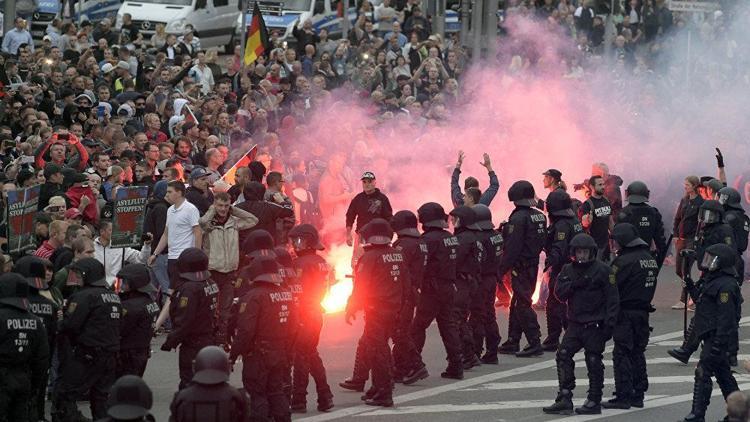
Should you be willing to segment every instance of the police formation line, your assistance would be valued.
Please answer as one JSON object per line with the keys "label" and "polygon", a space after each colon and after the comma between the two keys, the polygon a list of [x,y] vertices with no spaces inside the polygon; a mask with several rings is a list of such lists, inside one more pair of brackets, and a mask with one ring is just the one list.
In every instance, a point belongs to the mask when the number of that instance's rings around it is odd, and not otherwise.
{"label": "police formation line", "polygon": [[[363,402],[375,406],[392,406],[395,383],[412,384],[429,376],[422,355],[427,327],[435,320],[448,358],[443,378],[462,379],[465,371],[482,364],[498,364],[498,353],[528,358],[555,351],[559,388],[556,400],[542,411],[553,414],[598,414],[605,408],[643,407],[648,384],[645,351],[650,332],[649,321],[658,274],[666,252],[660,212],[648,204],[649,189],[639,181],[627,188],[629,204],[618,214],[611,235],[611,260],[592,236],[584,233],[569,195],[561,189],[551,191],[544,204],[550,222],[539,207],[531,182],[518,181],[509,188],[508,199],[516,205],[507,222],[496,228],[486,205],[458,206],[447,215],[439,203],[425,203],[416,212],[398,211],[390,221],[375,218],[358,231],[365,249],[354,268],[354,288],[345,311],[347,323],[364,313],[364,330],[356,349],[353,376],[340,384],[343,388],[365,392]],[[160,349],[179,349],[180,387],[170,407],[174,421],[291,421],[291,412],[306,412],[309,377],[315,381],[318,411],[331,410],[334,399],[317,349],[323,320],[320,301],[327,287],[330,268],[318,252],[324,248],[313,225],[299,225],[288,233],[296,256],[275,245],[269,233],[255,230],[243,244],[245,263],[238,277],[237,296],[228,325],[228,338],[216,339],[218,287],[211,279],[206,255],[201,249],[187,248],[176,261],[179,278],[169,308],[174,327]],[[153,323],[159,310],[153,300],[147,267],[135,263],[120,270],[121,290],[118,296],[108,289],[103,266],[93,258],[78,259],[69,267],[64,310],[50,304],[45,262],[32,256],[17,261],[14,271],[0,277],[0,421],[42,420],[48,381],[52,377],[52,418],[61,422],[86,420],[75,405],[86,394],[95,420],[150,420],[151,394],[141,379],[149,357]],[[711,394],[713,376],[725,397],[739,389],[730,369],[737,356],[743,262],[740,256],[747,244],[747,221],[736,191],[726,188],[701,206],[695,249],[683,251],[688,265],[684,285],[697,306],[683,345],[669,353],[684,362],[703,344],[696,372],[692,409],[685,421],[703,421]],[[546,304],[547,336],[544,340],[532,304],[542,250],[546,257],[543,267],[549,274],[550,296]],[[507,340],[501,344],[494,304],[496,288],[507,273],[513,289]],[[572,400],[575,387],[574,355],[583,349],[590,386],[584,404],[574,410]],[[608,339],[614,339],[615,397],[603,402],[604,368],[601,357]],[[227,384],[231,367],[241,359],[244,393]],[[691,263],[697,262],[702,276],[695,282],[689,277]]]}

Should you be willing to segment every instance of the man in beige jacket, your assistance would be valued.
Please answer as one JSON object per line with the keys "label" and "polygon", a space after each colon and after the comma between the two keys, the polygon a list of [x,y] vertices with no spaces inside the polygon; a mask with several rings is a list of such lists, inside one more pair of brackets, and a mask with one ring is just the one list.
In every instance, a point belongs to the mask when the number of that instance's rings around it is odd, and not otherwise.
{"label": "man in beige jacket", "polygon": [[234,295],[234,283],[240,260],[239,253],[239,232],[251,228],[257,224],[258,220],[253,214],[231,205],[231,197],[225,192],[217,192],[214,197],[214,202],[204,216],[200,218],[199,222],[203,232],[203,240],[202,247],[209,258],[209,268],[212,278],[219,288],[218,311],[219,318],[217,337],[221,343],[228,344],[227,326],[230,314],[230,310]]}

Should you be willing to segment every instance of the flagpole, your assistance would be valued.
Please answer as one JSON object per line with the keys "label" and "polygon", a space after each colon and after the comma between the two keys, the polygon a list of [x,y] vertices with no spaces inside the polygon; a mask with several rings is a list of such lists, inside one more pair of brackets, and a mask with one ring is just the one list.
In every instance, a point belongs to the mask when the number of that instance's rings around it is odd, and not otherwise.
{"label": "flagpole", "polygon": [[241,41],[240,67],[240,78],[244,77],[245,59],[245,53],[247,38],[247,27],[246,20],[248,5],[248,0],[239,0],[239,4],[241,5],[242,9],[242,18],[241,28],[242,32]]}

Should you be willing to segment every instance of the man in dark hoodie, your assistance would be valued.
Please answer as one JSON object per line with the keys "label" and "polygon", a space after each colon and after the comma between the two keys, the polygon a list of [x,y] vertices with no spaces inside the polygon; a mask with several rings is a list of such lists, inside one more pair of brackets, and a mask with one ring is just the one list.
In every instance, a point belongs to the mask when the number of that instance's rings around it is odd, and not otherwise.
{"label": "man in dark hoodie", "polygon": [[41,211],[49,204],[49,199],[55,196],[64,196],[65,192],[62,187],[62,185],[64,178],[61,167],[53,163],[49,163],[44,166],[45,183],[41,185],[38,204],[38,210]]}
{"label": "man in dark hoodie", "polygon": [[262,229],[270,233],[274,233],[276,229],[276,221],[281,218],[294,217],[294,212],[291,207],[287,207],[263,200],[266,189],[261,183],[254,181],[248,184],[243,193],[245,201],[239,204],[238,207],[254,215],[258,218],[258,223],[252,228],[240,234],[240,245],[249,232]]}
{"label": "man in dark hoodie", "polygon": [[356,239],[356,243],[351,231],[354,227],[355,219],[357,224],[355,232],[359,233],[360,229],[375,218],[382,218],[389,222],[392,216],[392,209],[388,198],[376,186],[376,179],[373,172],[365,171],[361,178],[363,190],[353,198],[346,213],[346,227],[347,245],[356,247],[353,258],[353,264],[362,252],[359,246],[359,239]]}
{"label": "man in dark hoodie", "polygon": [[[144,233],[154,239],[161,239],[166,225],[167,212],[170,206],[165,198],[168,182],[161,180],[154,185],[153,196],[146,207],[146,212],[144,222]],[[158,255],[152,268],[156,280],[159,288],[164,299],[169,287],[169,278],[167,268],[168,258],[167,247],[160,255]]]}

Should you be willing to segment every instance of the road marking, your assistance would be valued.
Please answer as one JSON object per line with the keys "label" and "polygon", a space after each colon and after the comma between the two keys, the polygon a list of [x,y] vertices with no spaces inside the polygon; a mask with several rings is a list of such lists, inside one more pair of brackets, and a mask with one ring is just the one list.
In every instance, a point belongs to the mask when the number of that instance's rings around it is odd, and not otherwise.
{"label": "road marking", "polygon": [[[661,358],[653,358],[647,359],[647,365],[651,365],[666,364],[673,363],[679,365],[684,366],[682,363],[671,357],[663,357]],[[750,359],[750,354],[740,354],[736,356],[739,361]],[[697,363],[698,361],[699,353],[696,352],[689,361],[689,363]],[[605,360],[605,366],[612,362]]]}
{"label": "road marking", "polygon": [[[650,410],[683,402],[692,401],[693,393],[680,395],[665,397],[646,402],[645,408],[633,408],[626,410],[604,410],[602,414],[598,415],[574,416],[555,420],[555,422],[578,422],[609,418],[615,416],[637,412]],[[715,387],[712,392],[712,397],[721,396],[721,392],[719,388]],[[750,388],[750,383],[745,383],[738,386],[740,391]],[[718,405],[724,406],[723,399]],[[690,411],[686,410],[686,414]]]}
{"label": "road marking", "polygon": [[[538,380],[536,381],[504,382],[500,383],[487,383],[474,388],[469,388],[457,390],[461,392],[478,391],[510,390],[521,389],[546,388],[553,388],[558,386],[558,380]],[[648,376],[649,385],[663,384],[684,383],[692,383],[694,380],[694,375],[688,376]],[[738,382],[750,382],[750,375],[738,374],[734,374]],[[614,378],[607,378],[604,385],[614,385]]]}
{"label": "road marking", "polygon": [[[650,345],[648,346],[658,346],[673,347],[677,347],[681,346],[683,342],[681,341],[660,341],[662,342],[648,344]],[[750,344],[750,340],[741,340],[740,339],[739,344],[746,344],[744,345]]]}

